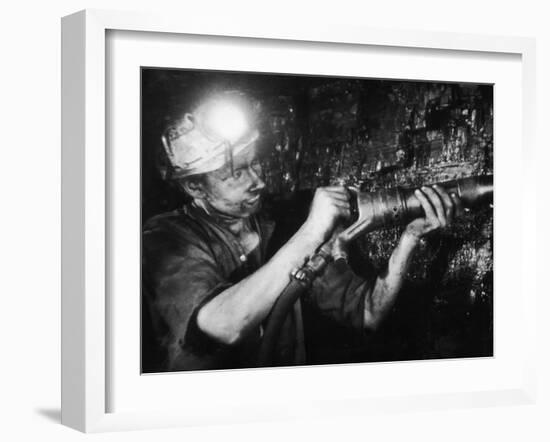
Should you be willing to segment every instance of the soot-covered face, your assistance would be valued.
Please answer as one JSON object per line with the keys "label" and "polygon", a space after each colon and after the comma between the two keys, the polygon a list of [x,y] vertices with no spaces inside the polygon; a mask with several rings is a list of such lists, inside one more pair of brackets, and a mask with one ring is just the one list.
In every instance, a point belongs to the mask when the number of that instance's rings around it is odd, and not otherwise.
{"label": "soot-covered face", "polygon": [[206,173],[202,182],[203,200],[206,204],[220,213],[231,217],[244,218],[256,213],[261,205],[261,195],[265,185],[262,176],[262,167],[256,155],[255,148],[250,148],[233,158],[233,172],[229,164],[213,172]]}

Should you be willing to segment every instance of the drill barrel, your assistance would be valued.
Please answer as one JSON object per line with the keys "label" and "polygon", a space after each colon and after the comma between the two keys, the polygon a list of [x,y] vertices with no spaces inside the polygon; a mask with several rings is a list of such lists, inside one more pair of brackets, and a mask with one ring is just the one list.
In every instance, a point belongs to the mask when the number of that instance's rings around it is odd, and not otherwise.
{"label": "drill barrel", "polygon": [[[351,191],[355,195],[352,199],[352,210],[355,214],[355,220],[343,233],[342,238],[349,241],[364,233],[381,228],[407,224],[412,220],[425,216],[424,211],[419,201],[414,194],[415,189],[398,187],[389,189],[383,189],[373,192],[363,192]],[[465,208],[476,210],[493,202],[493,175],[483,175],[435,183],[451,194],[456,194]]]}

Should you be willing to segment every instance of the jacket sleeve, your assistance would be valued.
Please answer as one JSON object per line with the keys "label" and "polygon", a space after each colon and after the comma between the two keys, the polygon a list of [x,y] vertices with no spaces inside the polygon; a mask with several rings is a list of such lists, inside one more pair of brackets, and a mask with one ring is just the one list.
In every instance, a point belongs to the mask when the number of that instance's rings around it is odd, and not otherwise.
{"label": "jacket sleeve", "polygon": [[206,243],[195,237],[186,238],[176,237],[161,230],[150,230],[143,233],[143,262],[144,276],[152,294],[149,303],[152,313],[161,319],[168,331],[168,335],[181,346],[188,345],[203,349],[207,343],[213,344],[206,334],[202,333],[196,324],[196,316],[201,307],[214,297],[232,285],[224,277],[211,251]]}

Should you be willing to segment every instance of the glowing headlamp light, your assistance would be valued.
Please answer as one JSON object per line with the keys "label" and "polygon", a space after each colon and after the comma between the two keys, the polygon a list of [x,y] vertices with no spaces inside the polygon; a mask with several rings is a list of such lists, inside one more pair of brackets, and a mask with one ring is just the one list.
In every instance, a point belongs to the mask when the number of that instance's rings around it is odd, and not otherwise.
{"label": "glowing headlamp light", "polygon": [[249,130],[249,125],[246,117],[244,113],[239,107],[232,103],[226,102],[218,102],[213,105],[204,116],[205,120],[204,123],[208,132],[210,132],[215,136],[230,144],[237,142]]}
{"label": "glowing headlamp light", "polygon": [[224,97],[213,101],[203,109],[198,117],[206,134],[210,135],[214,139],[221,139],[224,146],[225,160],[229,164],[231,171],[233,175],[233,146],[237,144],[244,136],[248,132],[249,126],[245,113],[241,107]]}

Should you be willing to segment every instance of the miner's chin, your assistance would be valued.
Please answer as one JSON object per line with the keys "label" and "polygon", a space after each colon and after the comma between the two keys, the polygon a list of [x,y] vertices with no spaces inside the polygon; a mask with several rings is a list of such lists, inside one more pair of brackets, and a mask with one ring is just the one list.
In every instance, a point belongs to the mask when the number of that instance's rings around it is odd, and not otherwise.
{"label": "miner's chin", "polygon": [[250,216],[256,214],[260,211],[262,203],[262,199],[261,194],[259,194],[254,197],[243,202],[241,205],[243,216]]}

